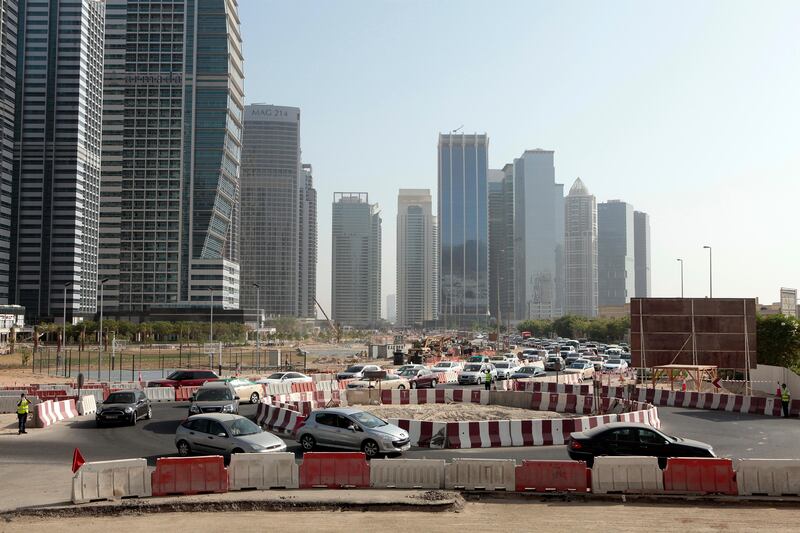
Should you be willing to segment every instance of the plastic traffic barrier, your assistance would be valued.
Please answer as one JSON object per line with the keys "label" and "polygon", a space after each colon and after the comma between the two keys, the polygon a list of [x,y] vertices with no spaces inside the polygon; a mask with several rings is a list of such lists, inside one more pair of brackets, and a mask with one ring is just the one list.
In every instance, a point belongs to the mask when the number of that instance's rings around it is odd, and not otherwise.
{"label": "plastic traffic barrier", "polygon": [[168,402],[175,401],[176,397],[176,390],[172,387],[146,387],[143,392],[151,402]]}
{"label": "plastic traffic barrier", "polygon": [[282,488],[291,489],[299,487],[299,472],[294,453],[241,453],[232,455],[228,469],[229,490],[233,490]]}
{"label": "plastic traffic barrier", "polygon": [[317,390],[315,382],[304,382],[300,383],[291,383],[291,392],[313,392]]}
{"label": "plastic traffic barrier", "polygon": [[444,489],[444,479],[445,461],[432,459],[372,459],[370,463],[370,486],[376,488],[421,489]]}
{"label": "plastic traffic barrier", "polygon": [[86,395],[81,397],[81,401],[78,403],[79,411],[81,415],[87,415],[96,413],[97,407],[96,403],[96,399],[94,395]]}
{"label": "plastic traffic barrier", "polygon": [[191,386],[181,387],[174,389],[175,401],[190,401],[195,393],[201,387]]}
{"label": "plastic traffic barrier", "polygon": [[667,468],[663,471],[664,487],[665,492],[673,492],[695,494],[714,494],[737,495],[738,493],[735,473],[730,459],[716,458],[669,458],[667,462]]}
{"label": "plastic traffic barrier", "polygon": [[113,500],[132,497],[146,497],[151,496],[151,478],[145,459],[128,459],[122,460],[84,463],[73,477],[72,488],[72,502],[76,504],[99,500]]}
{"label": "plastic traffic barrier", "polygon": [[513,491],[515,487],[515,461],[511,459],[455,459],[445,467],[445,488],[450,489],[477,490],[494,491],[498,490]]}
{"label": "plastic traffic barrier", "polygon": [[305,454],[299,468],[300,488],[367,488],[370,484],[370,468],[364,453],[356,452],[333,453],[327,452],[311,452]]}
{"label": "plastic traffic barrier", "polygon": [[663,492],[663,476],[656,457],[595,457],[591,477],[593,493],[644,493],[651,494]]}
{"label": "plastic traffic barrier", "polygon": [[764,495],[771,496],[800,495],[800,459],[741,459],[736,466],[738,495]]}
{"label": "plastic traffic barrier", "polygon": [[583,461],[557,461],[535,460],[524,460],[521,465],[515,467],[515,491],[545,492],[588,492],[591,487],[591,471]]}
{"label": "plastic traffic barrier", "polygon": [[157,459],[156,467],[152,474],[152,496],[181,495],[186,495],[206,493],[223,493],[228,491],[228,477],[222,456],[203,456],[201,457],[189,457],[161,458]]}

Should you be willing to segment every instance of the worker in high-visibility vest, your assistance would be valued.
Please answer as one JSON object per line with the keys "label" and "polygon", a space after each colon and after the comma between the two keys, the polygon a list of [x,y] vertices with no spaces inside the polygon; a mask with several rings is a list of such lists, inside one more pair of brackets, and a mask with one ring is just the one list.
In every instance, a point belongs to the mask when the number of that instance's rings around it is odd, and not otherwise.
{"label": "worker in high-visibility vest", "polygon": [[780,393],[781,400],[784,417],[789,417],[789,411],[791,399],[791,395],[787,388],[787,386],[784,382],[781,386]]}
{"label": "worker in high-visibility vest", "polygon": [[26,424],[29,411],[30,401],[26,397],[25,393],[22,393],[19,401],[17,404],[17,410],[18,420],[19,434],[26,434]]}

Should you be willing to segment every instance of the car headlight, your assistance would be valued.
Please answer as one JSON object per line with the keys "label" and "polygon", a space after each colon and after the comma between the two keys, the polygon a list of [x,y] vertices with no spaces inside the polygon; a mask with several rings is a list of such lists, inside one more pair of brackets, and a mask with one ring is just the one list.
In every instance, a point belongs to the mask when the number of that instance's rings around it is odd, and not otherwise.
{"label": "car headlight", "polygon": [[123,410],[127,413],[131,413],[135,410],[131,407],[127,407]]}
{"label": "car headlight", "polygon": [[194,404],[192,406],[191,404],[189,411],[192,413],[199,413],[200,410],[198,406]]}
{"label": "car headlight", "polygon": [[96,410],[96,414],[98,415],[102,413],[103,410],[102,407],[98,406]]}
{"label": "car headlight", "polygon": [[233,412],[234,410],[234,405],[230,404],[223,406],[223,412]]}

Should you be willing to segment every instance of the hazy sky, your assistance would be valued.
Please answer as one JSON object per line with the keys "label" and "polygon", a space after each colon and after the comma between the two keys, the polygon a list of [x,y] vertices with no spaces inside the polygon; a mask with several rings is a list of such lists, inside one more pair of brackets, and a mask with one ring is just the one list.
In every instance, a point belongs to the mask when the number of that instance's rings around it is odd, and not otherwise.
{"label": "hazy sky", "polygon": [[383,209],[383,307],[386,295],[395,292],[396,199],[398,188],[431,188],[435,199],[437,182],[437,134],[463,125],[465,132],[489,133],[489,164],[498,169],[529,148],[555,149],[556,178],[568,188],[579,175],[599,201],[618,198],[651,215],[653,296],[676,296],[680,291],[679,256],[685,259],[685,295],[706,297],[708,289],[708,244],[713,246],[715,297],[758,297],[763,302],[778,301],[779,286],[800,287],[800,58],[800,1],[710,1],[620,2],[459,0],[401,1],[297,1],[239,0],[245,55],[245,100],[300,107],[303,160],[312,164],[319,197],[319,235],[318,300],[330,310],[331,206],[333,191],[366,191]]}

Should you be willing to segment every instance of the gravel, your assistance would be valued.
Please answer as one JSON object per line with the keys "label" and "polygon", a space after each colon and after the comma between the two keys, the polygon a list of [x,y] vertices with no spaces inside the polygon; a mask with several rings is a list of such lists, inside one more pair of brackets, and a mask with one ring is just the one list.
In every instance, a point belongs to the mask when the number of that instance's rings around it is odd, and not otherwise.
{"label": "gravel", "polygon": [[491,420],[523,420],[532,419],[567,418],[571,416],[549,411],[539,411],[495,405],[484,405],[469,403],[448,403],[446,404],[391,405],[381,405],[377,406],[365,405],[359,407],[381,418],[388,419],[392,418],[428,421],[468,421]]}

